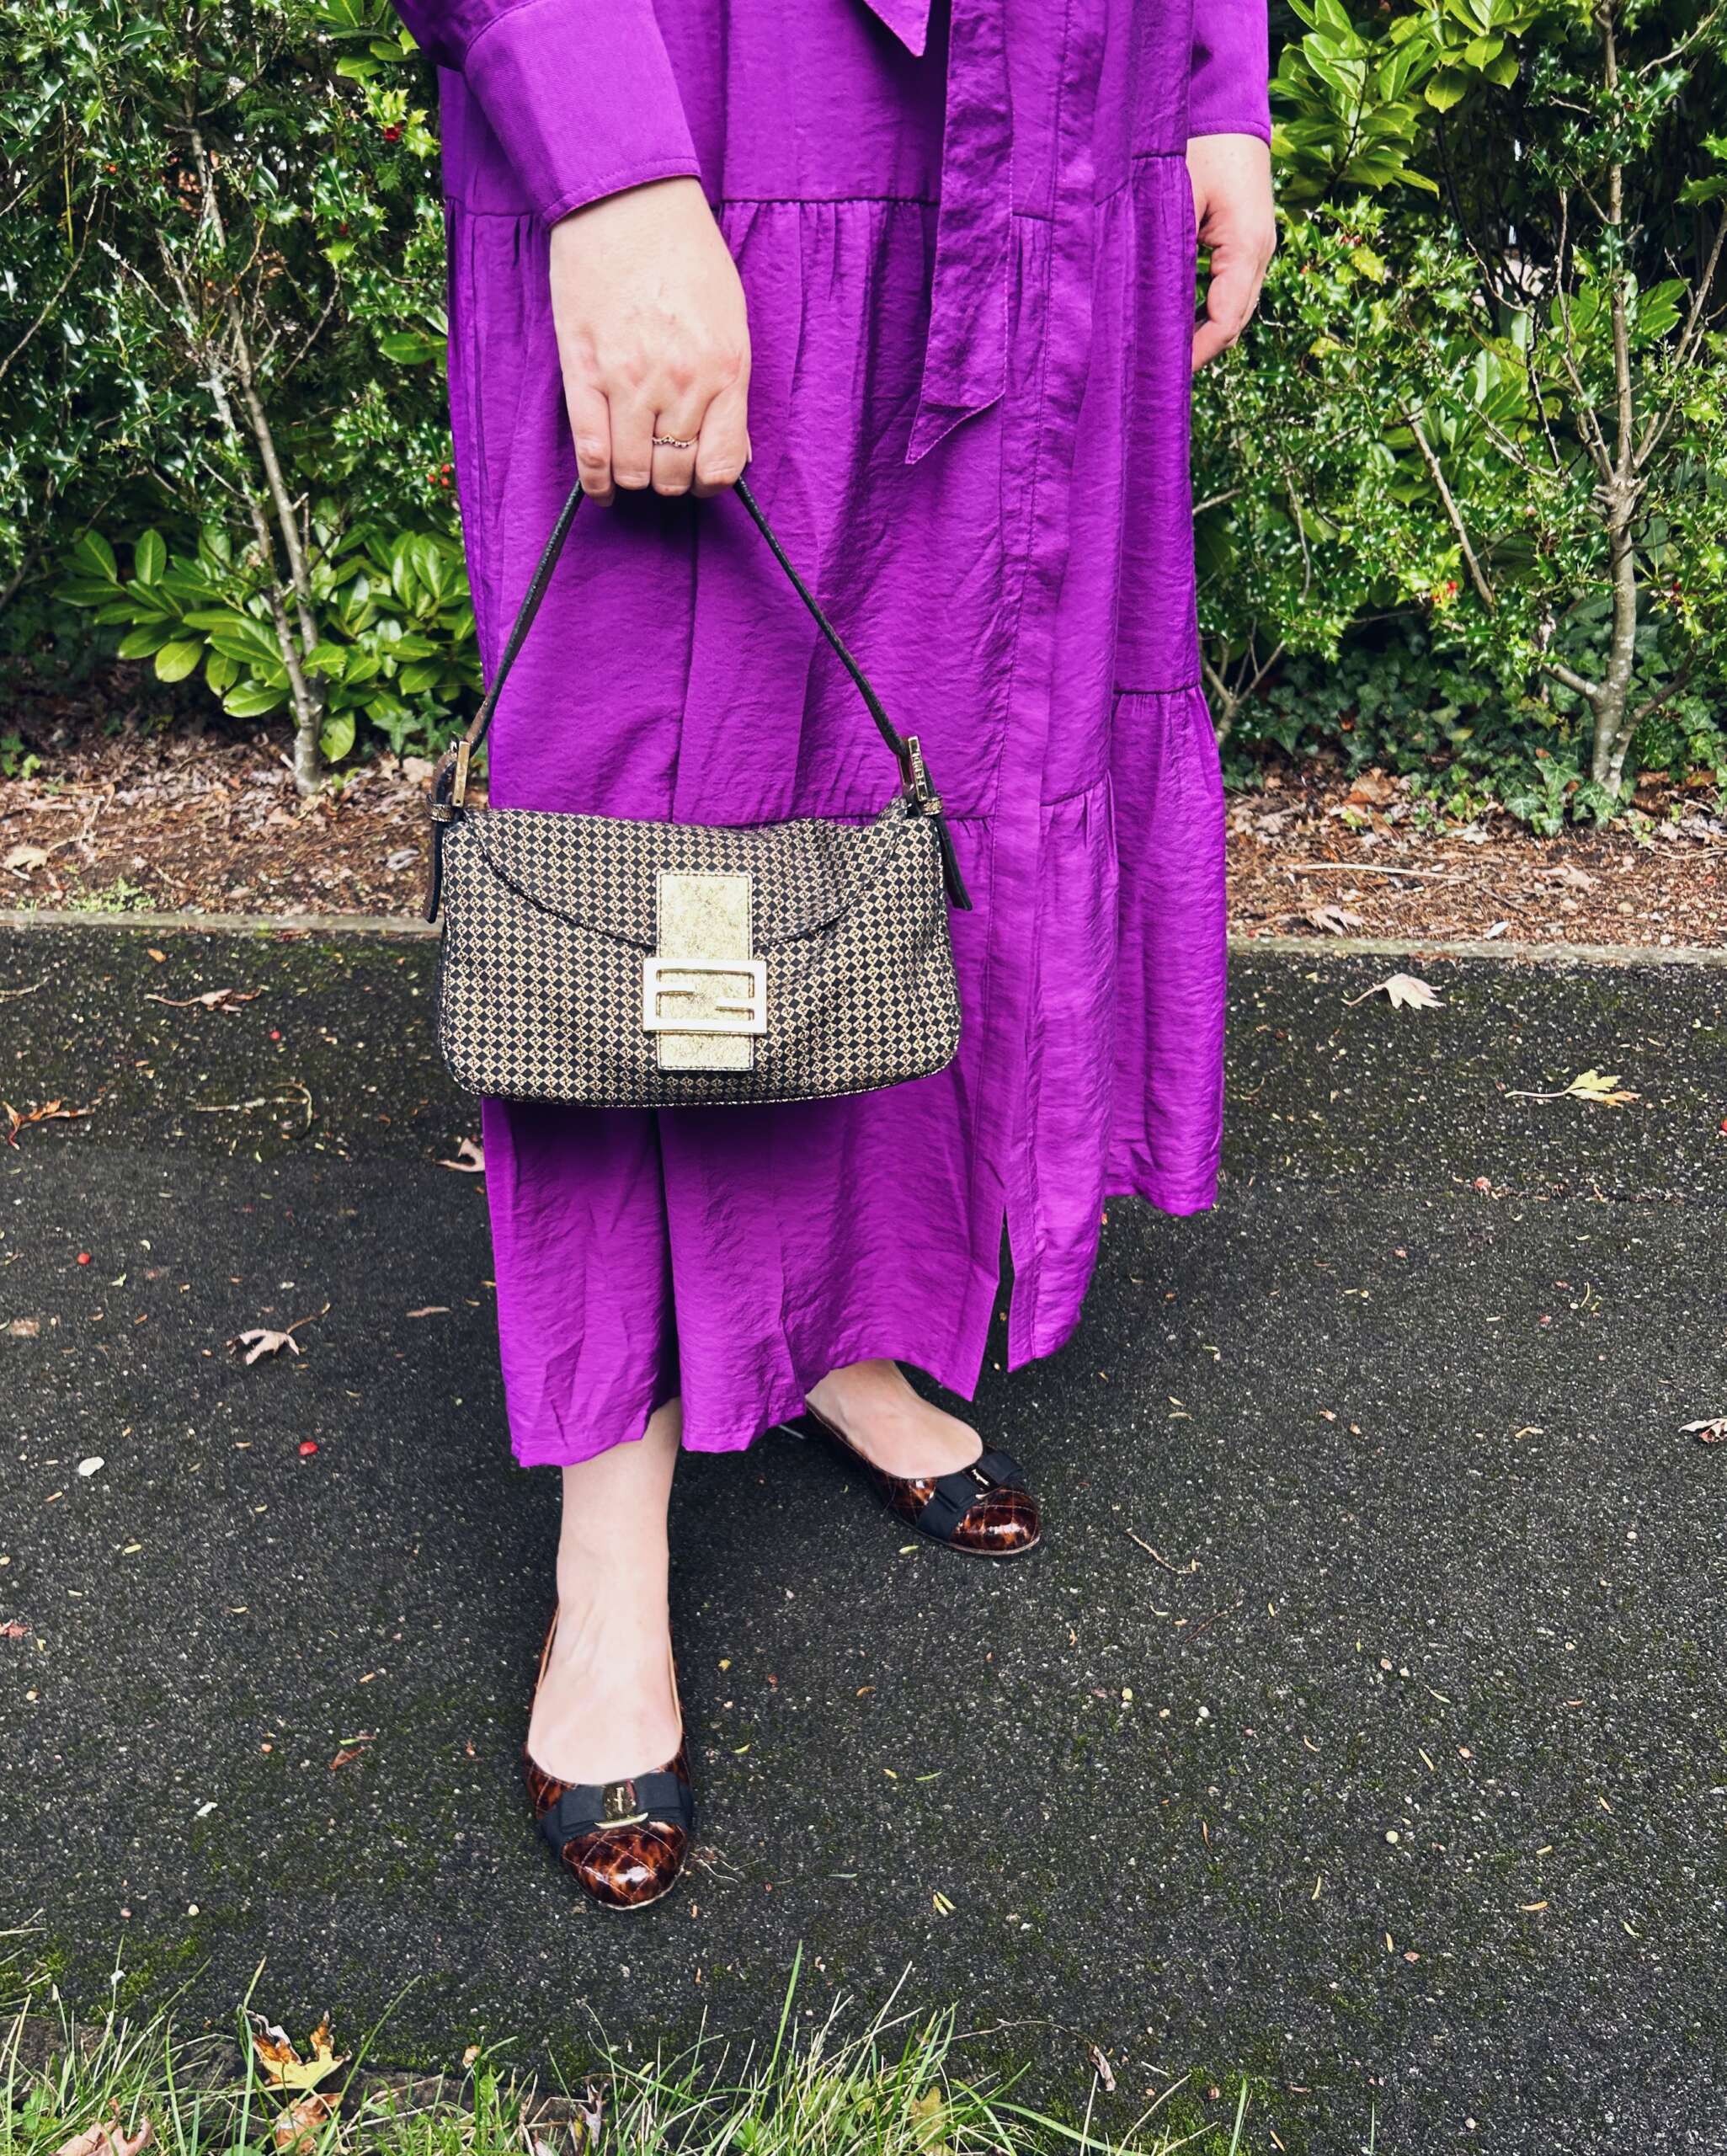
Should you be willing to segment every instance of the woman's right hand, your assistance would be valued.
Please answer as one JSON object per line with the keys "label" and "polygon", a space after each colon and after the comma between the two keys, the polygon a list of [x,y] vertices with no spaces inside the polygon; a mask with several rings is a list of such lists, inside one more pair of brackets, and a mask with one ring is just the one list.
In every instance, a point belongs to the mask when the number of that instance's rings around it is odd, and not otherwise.
{"label": "woman's right hand", "polygon": [[[747,424],[749,344],[745,299],[737,269],[696,179],[673,177],[604,198],[561,220],[551,232],[551,295],[566,400],[583,489],[599,504],[612,501],[615,488],[652,488],[663,494],[711,494],[734,483],[749,458]],[[654,446],[655,434],[690,442],[686,450]]]}

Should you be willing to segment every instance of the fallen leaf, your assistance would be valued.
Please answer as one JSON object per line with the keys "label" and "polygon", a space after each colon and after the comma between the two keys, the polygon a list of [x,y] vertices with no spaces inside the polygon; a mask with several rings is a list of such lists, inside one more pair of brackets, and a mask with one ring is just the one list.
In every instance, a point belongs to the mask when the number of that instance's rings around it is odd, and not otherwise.
{"label": "fallen leaf", "polygon": [[346,2056],[335,2054],[329,2015],[324,2015],[309,2040],[310,2057],[304,2059],[280,2025],[268,2024],[257,2014],[251,2014],[253,2050],[268,2087],[286,2090],[311,2090],[346,2062]]}
{"label": "fallen leaf", "polygon": [[1719,1417],[1693,1422],[1682,1427],[1682,1433],[1697,1434],[1700,1442],[1708,1444],[1727,1442],[1727,1414]]}
{"label": "fallen leaf", "polygon": [[484,1172],[484,1158],[482,1145],[471,1137],[464,1137],[458,1141],[456,1159],[441,1159],[437,1164],[461,1172],[480,1173]]}
{"label": "fallen leaf", "polygon": [[312,2089],[296,2099],[277,2116],[272,2129],[272,2141],[280,2156],[309,2156],[335,2115],[340,2095],[328,2098]]}
{"label": "fallen leaf", "polygon": [[1556,1091],[1511,1091],[1506,1097],[1525,1098],[1538,1102],[1553,1102],[1574,1097],[1594,1105],[1620,1107],[1634,1102],[1641,1097],[1636,1092],[1619,1087],[1618,1074],[1603,1074],[1591,1068],[1572,1080],[1567,1086]]}
{"label": "fallen leaf", "polygon": [[5,869],[22,877],[45,865],[50,857],[47,850],[40,846],[29,844],[19,844],[13,846],[0,863]]}
{"label": "fallen leaf", "polygon": [[576,2119],[569,2123],[572,2137],[578,2151],[598,2142],[604,2122],[605,2100],[602,2086],[593,2082],[585,2083],[578,2105]]}
{"label": "fallen leaf", "polygon": [[143,2118],[136,2135],[128,2136],[120,2126],[117,2102],[110,2100],[110,2118],[63,2142],[56,2156],[136,2156],[152,2143],[154,2134],[148,2117]]}
{"label": "fallen leaf", "polygon": [[231,1348],[248,1347],[244,1362],[249,1366],[265,1355],[276,1356],[285,1349],[298,1354],[300,1351],[294,1336],[299,1329],[327,1314],[332,1305],[327,1301],[318,1311],[296,1321],[284,1330],[255,1327],[243,1332],[227,1342]]}
{"label": "fallen leaf", "polygon": [[1396,782],[1389,778],[1376,766],[1357,776],[1351,783],[1347,798],[1351,803],[1382,808],[1397,798],[1399,788]]}
{"label": "fallen leaf", "polygon": [[1636,1092],[1619,1087],[1618,1074],[1602,1074],[1592,1069],[1578,1075],[1564,1090],[1565,1095],[1605,1105],[1620,1106],[1630,1103],[1640,1097]]}
{"label": "fallen leaf", "polygon": [[1600,879],[1568,862],[1557,864],[1541,873],[1543,879],[1579,890],[1586,890],[1595,889]]}
{"label": "fallen leaf", "polygon": [[263,990],[243,991],[229,988],[223,988],[185,999],[173,999],[148,991],[143,1000],[154,1001],[171,1008],[202,1007],[207,1009],[233,1009],[257,999],[263,994]]}
{"label": "fallen leaf", "polygon": [[68,1107],[62,1100],[57,1098],[26,1111],[17,1111],[10,1103],[0,1102],[0,1114],[5,1120],[4,1139],[8,1145],[16,1146],[18,1132],[24,1128],[51,1121],[79,1119],[92,1115],[94,1111],[89,1107]]}
{"label": "fallen leaf", "polygon": [[1371,996],[1383,993],[1394,1008],[1421,1009],[1442,1007],[1439,993],[1419,977],[1398,972],[1384,979],[1357,997],[1346,999],[1346,1007],[1354,1007]]}
{"label": "fallen leaf", "polygon": [[34,1338],[39,1337],[40,1330],[40,1321],[35,1317],[20,1317],[8,1321],[3,1329],[6,1337],[22,1338]]}
{"label": "fallen leaf", "polygon": [[1087,2050],[1096,2075],[1106,2093],[1114,2093],[1116,2082],[1112,2069],[1106,2055],[1096,2044],[1088,2044]]}
{"label": "fallen leaf", "polygon": [[16,1640],[29,1636],[29,1627],[18,1620],[13,1620],[0,1625],[0,1639]]}
{"label": "fallen leaf", "polygon": [[1333,903],[1322,903],[1309,910],[1305,917],[1312,925],[1327,933],[1341,936],[1363,925],[1362,917]]}
{"label": "fallen leaf", "polygon": [[265,1355],[274,1356],[285,1350],[299,1354],[298,1346],[290,1330],[277,1331],[264,1328],[253,1328],[242,1332],[230,1345],[246,1347],[245,1364],[249,1366]]}

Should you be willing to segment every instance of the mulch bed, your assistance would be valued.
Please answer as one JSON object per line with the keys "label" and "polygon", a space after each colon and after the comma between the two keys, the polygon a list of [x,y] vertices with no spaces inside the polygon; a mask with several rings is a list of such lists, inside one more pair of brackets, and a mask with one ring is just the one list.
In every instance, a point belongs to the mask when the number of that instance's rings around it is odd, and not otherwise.
{"label": "mulch bed", "polygon": [[1546,839],[1499,813],[1466,825],[1424,823],[1403,782],[1371,770],[1351,782],[1335,774],[1287,770],[1268,773],[1263,792],[1232,798],[1229,814],[1231,924],[1237,935],[1327,934],[1415,941],[1501,938],[1511,942],[1715,947],[1727,942],[1727,816],[1713,788],[1639,785],[1634,812],[1608,827],[1577,826]]}
{"label": "mulch bed", "polygon": [[[296,798],[280,734],[195,718],[163,733],[147,723],[148,691],[126,707],[127,669],[74,696],[35,698],[13,720],[41,762],[35,774],[0,780],[0,907],[264,913],[341,912],[413,915],[423,891],[427,760],[379,757],[308,803]],[[1716,946],[1727,942],[1727,813],[1712,788],[1639,787],[1636,814],[1604,830],[1578,829],[1544,840],[1499,814],[1468,825],[1425,823],[1403,782],[1372,771],[1361,775],[1271,770],[1261,792],[1232,797],[1229,812],[1232,924],[1238,936],[1322,934],[1401,939]]]}

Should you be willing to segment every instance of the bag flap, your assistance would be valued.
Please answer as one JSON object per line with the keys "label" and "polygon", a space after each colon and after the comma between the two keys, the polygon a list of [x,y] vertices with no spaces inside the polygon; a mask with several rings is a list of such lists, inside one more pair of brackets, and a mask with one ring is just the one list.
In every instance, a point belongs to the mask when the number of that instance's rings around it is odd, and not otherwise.
{"label": "bag flap", "polygon": [[646,953],[657,947],[657,880],[662,871],[751,874],[754,949],[760,953],[821,930],[845,913],[886,869],[897,848],[912,838],[914,821],[897,796],[871,822],[858,826],[813,818],[755,826],[699,826],[513,809],[472,811],[448,831],[449,872],[458,876],[468,867],[503,885],[539,911]]}

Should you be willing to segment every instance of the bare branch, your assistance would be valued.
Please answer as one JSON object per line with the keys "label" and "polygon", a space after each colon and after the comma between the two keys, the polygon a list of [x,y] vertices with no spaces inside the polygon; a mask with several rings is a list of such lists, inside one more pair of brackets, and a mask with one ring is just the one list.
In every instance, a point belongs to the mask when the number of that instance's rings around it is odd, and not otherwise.
{"label": "bare branch", "polygon": [[1597,704],[1602,692],[1600,685],[1592,682],[1563,663],[1544,654],[1538,656],[1537,664],[1541,669],[1593,707]]}
{"label": "bare branch", "polygon": [[1456,536],[1472,583],[1481,601],[1490,611],[1496,610],[1496,597],[1479,563],[1458,507],[1437,455],[1426,438],[1420,414],[1406,403],[1399,407]]}

